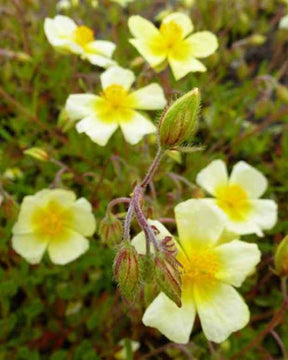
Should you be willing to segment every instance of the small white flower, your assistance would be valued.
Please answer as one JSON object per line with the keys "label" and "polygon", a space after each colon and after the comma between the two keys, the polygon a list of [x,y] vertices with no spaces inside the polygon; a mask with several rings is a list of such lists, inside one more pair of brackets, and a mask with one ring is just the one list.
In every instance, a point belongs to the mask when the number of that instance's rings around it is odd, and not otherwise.
{"label": "small white flower", "polygon": [[154,124],[144,115],[136,110],[155,110],[164,108],[166,101],[163,91],[159,84],[153,83],[138,90],[134,91],[129,90],[135,80],[135,76],[132,71],[116,66],[108,69],[101,76],[101,82],[103,90],[99,95],[87,94],[73,94],[68,97],[65,107],[66,112],[72,121],[82,120],[77,123],[76,128],[79,133],[85,133],[96,143],[101,146],[105,146],[109,139],[119,126],[123,132],[125,140],[131,144],[136,144],[142,139],[144,135],[152,133],[156,131]]}
{"label": "small white flower", "polygon": [[38,264],[41,260],[47,248],[52,263],[64,265],[74,260],[87,251],[89,247],[89,242],[85,237],[92,236],[95,231],[96,224],[90,203],[84,198],[76,199],[75,194],[70,191],[58,189],[52,190],[43,190],[32,196],[25,196],[22,202],[18,219],[13,228],[12,246],[15,251],[26,259],[30,264]]}
{"label": "small white flower", "polygon": [[[179,343],[188,343],[195,319],[198,313],[203,331],[208,340],[219,343],[224,341],[232,333],[246,326],[249,320],[249,310],[243,299],[235,289],[235,287],[240,287],[246,278],[253,272],[260,259],[260,252],[256,244],[251,244],[235,240],[223,244],[221,236],[224,227],[223,214],[218,210],[199,200],[192,199],[177,205],[175,210],[179,241],[177,259],[182,265],[182,293],[181,297],[182,307],[180,308],[163,293],[158,295],[146,310],[143,316],[143,323],[147,326],[155,327],[170,340]],[[131,241],[139,253],[145,253],[145,237],[143,231]],[[150,220],[149,224],[157,228],[159,232],[157,236],[158,241],[170,235],[167,229],[159,222]]]}
{"label": "small white flower", "polygon": [[259,236],[263,236],[262,230],[267,230],[272,228],[275,224],[277,220],[277,205],[274,200],[263,199],[259,199],[267,189],[267,179],[261,172],[243,161],[238,162],[233,168],[230,178],[229,178],[225,163],[221,160],[214,160],[198,174],[196,180],[197,184],[204,188],[206,191],[215,197],[215,199],[206,198],[200,201],[209,202],[212,206],[216,206],[225,216],[225,221],[226,229],[231,232],[241,234],[248,234],[255,233]]}
{"label": "small white flower", "polygon": [[283,29],[288,30],[288,14],[286,15],[280,19],[279,26],[280,29]]}
{"label": "small white flower", "polygon": [[78,26],[72,19],[66,16],[58,15],[54,19],[46,18],[44,24],[44,30],[48,40],[52,46],[59,51],[67,53],[71,53],[79,55],[82,59],[86,59],[93,64],[105,68],[115,64],[115,61],[111,60],[111,58],[115,49],[115,44],[109,41],[99,40],[95,40],[93,30],[86,26],[82,25]]}

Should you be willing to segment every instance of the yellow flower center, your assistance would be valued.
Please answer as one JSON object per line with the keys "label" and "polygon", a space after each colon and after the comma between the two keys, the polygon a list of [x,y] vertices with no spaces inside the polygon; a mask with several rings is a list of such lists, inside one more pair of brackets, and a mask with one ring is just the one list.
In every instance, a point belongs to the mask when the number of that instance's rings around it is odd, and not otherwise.
{"label": "yellow flower center", "polygon": [[216,191],[215,194],[217,201],[218,206],[234,221],[242,221],[246,219],[250,212],[251,206],[248,198],[247,193],[242,187],[236,184],[228,184],[230,185],[219,186]]}
{"label": "yellow flower center", "polygon": [[82,26],[79,26],[74,30],[72,35],[73,41],[79,45],[79,46],[83,47],[94,40],[94,35],[93,30],[88,27],[84,26],[80,25]]}
{"label": "yellow flower center", "polygon": [[108,101],[113,108],[116,108],[125,107],[127,100],[128,95],[128,91],[122,86],[117,84],[114,84],[109,86],[101,92],[100,96],[104,99]]}
{"label": "yellow flower center", "polygon": [[36,232],[43,236],[56,236],[58,237],[64,234],[64,224],[65,220],[69,215],[66,209],[62,208],[58,202],[51,200],[45,207],[37,210],[32,218],[33,225],[36,230]]}
{"label": "yellow flower center", "polygon": [[170,23],[162,23],[160,27],[160,33],[161,33],[164,40],[164,45],[167,49],[171,49],[178,45],[179,43],[183,38],[183,32],[181,27],[176,23],[172,21],[168,22]]}

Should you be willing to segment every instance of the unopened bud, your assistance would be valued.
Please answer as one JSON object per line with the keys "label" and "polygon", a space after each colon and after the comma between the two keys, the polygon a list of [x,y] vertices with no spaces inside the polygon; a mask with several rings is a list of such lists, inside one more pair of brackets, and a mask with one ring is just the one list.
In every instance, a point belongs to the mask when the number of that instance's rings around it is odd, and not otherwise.
{"label": "unopened bud", "polygon": [[120,290],[124,297],[129,300],[133,300],[138,292],[139,288],[141,284],[141,278],[139,262],[139,256],[134,247],[130,242],[124,241],[120,245],[115,257],[114,264],[114,274],[117,282],[119,286]]}
{"label": "unopened bud", "polygon": [[285,86],[281,84],[277,84],[276,91],[277,97],[282,101],[285,103],[288,103],[288,87]]}
{"label": "unopened bud", "polygon": [[165,294],[168,297],[179,307],[183,306],[182,305],[181,300],[181,285],[182,285],[180,272],[179,271],[179,264],[174,257],[169,254],[158,253],[155,258],[155,271],[156,279],[157,283],[160,288]]}
{"label": "unopened bud", "polygon": [[164,253],[167,253],[175,257],[176,256],[178,252],[175,242],[171,236],[166,236],[162,241],[161,239],[160,246],[161,248]]}
{"label": "unopened bud", "polygon": [[258,46],[259,46],[265,43],[266,39],[266,37],[260,34],[255,34],[251,35],[248,39],[248,41],[249,45]]}
{"label": "unopened bud", "polygon": [[288,236],[286,236],[281,242],[278,247],[276,251],[275,258],[275,268],[277,275],[281,277],[285,277],[288,276]]}
{"label": "unopened bud", "polygon": [[38,160],[43,161],[47,161],[49,160],[49,156],[47,152],[44,150],[40,148],[36,147],[32,147],[24,151],[24,154],[27,155],[28,155]]}
{"label": "unopened bud", "polygon": [[123,229],[122,222],[118,219],[112,214],[110,213],[105,216],[105,218],[101,220],[99,227],[99,234],[102,240],[110,245],[114,245],[119,243],[121,240]]}
{"label": "unopened bud", "polygon": [[177,149],[187,142],[191,142],[193,136],[197,128],[198,123],[197,118],[201,100],[200,93],[198,88],[195,88],[178,99],[163,113],[159,126],[159,131],[160,145],[165,149]]}
{"label": "unopened bud", "polygon": [[150,283],[154,280],[155,272],[155,268],[154,255],[152,254],[147,254],[141,257],[141,271],[142,277],[145,282],[146,283]]}

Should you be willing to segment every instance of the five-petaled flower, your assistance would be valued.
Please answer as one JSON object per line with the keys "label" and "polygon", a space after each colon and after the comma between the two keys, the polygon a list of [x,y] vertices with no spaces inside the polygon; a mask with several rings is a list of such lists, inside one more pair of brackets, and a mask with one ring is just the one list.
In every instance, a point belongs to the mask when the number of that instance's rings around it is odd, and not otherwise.
{"label": "five-petaled flower", "polygon": [[153,68],[162,70],[166,65],[166,61],[170,64],[173,73],[176,80],[180,79],[190,72],[202,71],[206,71],[206,67],[196,58],[204,58],[214,53],[218,46],[218,42],[215,35],[208,31],[203,31],[190,35],[193,30],[193,26],[192,22],[188,16],[182,13],[172,13],[165,17],[161,24],[160,29],[158,29],[149,21],[140,16],[131,16],[128,23],[130,31],[135,38],[130,40],[131,43],[147,61]]}
{"label": "five-petaled flower", "polygon": [[239,234],[248,234],[255,233],[259,236],[263,236],[262,230],[267,230],[272,228],[275,224],[277,220],[277,205],[275,201],[267,199],[259,199],[267,189],[267,179],[261,172],[243,161],[238,162],[233,168],[230,178],[229,178],[225,163],[221,160],[214,160],[205,168],[198,173],[196,180],[197,184],[204,188],[208,192],[216,198],[206,198],[202,200],[211,204],[221,210],[225,217],[224,221],[226,226],[226,230]]}
{"label": "five-petaled flower", "polygon": [[93,30],[86,26],[82,25],[77,25],[73,20],[68,17],[60,15],[57,15],[54,19],[46,18],[44,24],[44,30],[49,42],[56,49],[61,52],[77,54],[83,59],[87,59],[91,63],[98,66],[106,68],[116,63],[111,58],[115,49],[115,44],[109,41],[99,40],[95,40]]}
{"label": "five-petaled flower", "polygon": [[[250,244],[239,240],[223,243],[221,237],[223,230],[223,216],[222,212],[199,200],[192,199],[179,204],[175,208],[176,219],[179,237],[177,260],[182,264],[182,304],[180,308],[163,293],[158,295],[145,311],[142,322],[147,326],[155,327],[169,339],[177,343],[188,343],[197,312],[199,316],[202,328],[207,339],[219,343],[224,341],[230,334],[243,328],[249,322],[249,309],[242,298],[234,287],[240,287],[248,275],[252,273],[260,259],[260,252],[256,244]],[[143,233],[137,235],[136,239],[131,242],[139,252],[143,253],[145,239]],[[167,236],[168,230],[158,222],[154,221],[149,224],[156,226],[159,231],[158,238]]]}
{"label": "five-petaled flower", "polygon": [[74,260],[87,251],[89,247],[89,242],[85,237],[92,236],[95,231],[96,224],[90,203],[84,197],[77,200],[75,194],[71,191],[56,189],[51,190],[45,189],[32,196],[26,196],[22,203],[18,219],[13,228],[12,246],[15,251],[26,259],[30,264],[36,264],[40,262],[47,248],[52,263],[64,265]]}
{"label": "five-petaled flower", "polygon": [[138,90],[134,91],[130,91],[131,85],[135,80],[135,76],[132,71],[116,66],[110,68],[101,74],[101,82],[103,90],[98,96],[91,94],[74,94],[69,96],[66,103],[65,108],[69,117],[74,121],[81,120],[76,124],[76,128],[79,133],[86,133],[92,140],[101,146],[105,146],[109,139],[119,126],[123,132],[125,140],[131,144],[135,144],[139,142],[144,135],[152,133],[156,131],[154,124],[144,115],[136,110],[153,110],[162,109],[166,104],[166,100],[162,89],[159,84],[153,83]]}

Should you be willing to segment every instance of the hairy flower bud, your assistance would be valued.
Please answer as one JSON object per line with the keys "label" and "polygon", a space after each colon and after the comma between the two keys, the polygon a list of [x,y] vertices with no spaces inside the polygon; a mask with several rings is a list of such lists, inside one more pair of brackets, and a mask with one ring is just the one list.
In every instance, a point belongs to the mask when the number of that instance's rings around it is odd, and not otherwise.
{"label": "hairy flower bud", "polygon": [[99,234],[103,242],[108,243],[106,244],[113,245],[118,244],[121,240],[123,229],[122,222],[118,219],[113,215],[113,214],[109,213],[101,220],[99,227]]}
{"label": "hairy flower bud", "polygon": [[49,160],[49,156],[47,152],[44,150],[40,148],[36,147],[32,147],[24,151],[24,154],[27,155],[28,155],[36,159],[44,162]]}
{"label": "hairy flower bud", "polygon": [[175,257],[176,256],[178,252],[175,242],[171,236],[166,236],[162,241],[161,239],[160,245],[164,253],[167,253]]}
{"label": "hairy flower bud", "polygon": [[197,128],[197,117],[201,101],[199,89],[195,88],[181,97],[172,104],[163,114],[159,124],[159,133],[160,145],[165,149],[176,149],[184,144],[191,141],[194,134]]}
{"label": "hairy flower bud", "polygon": [[180,272],[179,271],[179,265],[173,256],[167,253],[158,253],[155,257],[155,274],[157,283],[160,288],[165,294],[168,297],[179,307],[183,306],[182,305],[181,300],[181,285],[182,285]]}
{"label": "hairy flower bud", "polygon": [[278,247],[276,251],[275,258],[275,268],[277,275],[281,277],[285,277],[288,276],[288,236],[286,236],[281,242]]}
{"label": "hairy flower bud", "polygon": [[146,283],[150,283],[153,281],[155,274],[155,270],[154,255],[152,254],[147,254],[141,257],[141,271],[142,277],[145,282]]}
{"label": "hairy flower bud", "polygon": [[134,247],[130,242],[125,241],[120,244],[114,260],[114,272],[115,278],[119,286],[120,290],[124,297],[129,300],[133,300],[138,292],[139,288],[141,284],[141,276],[139,262],[139,256]]}

